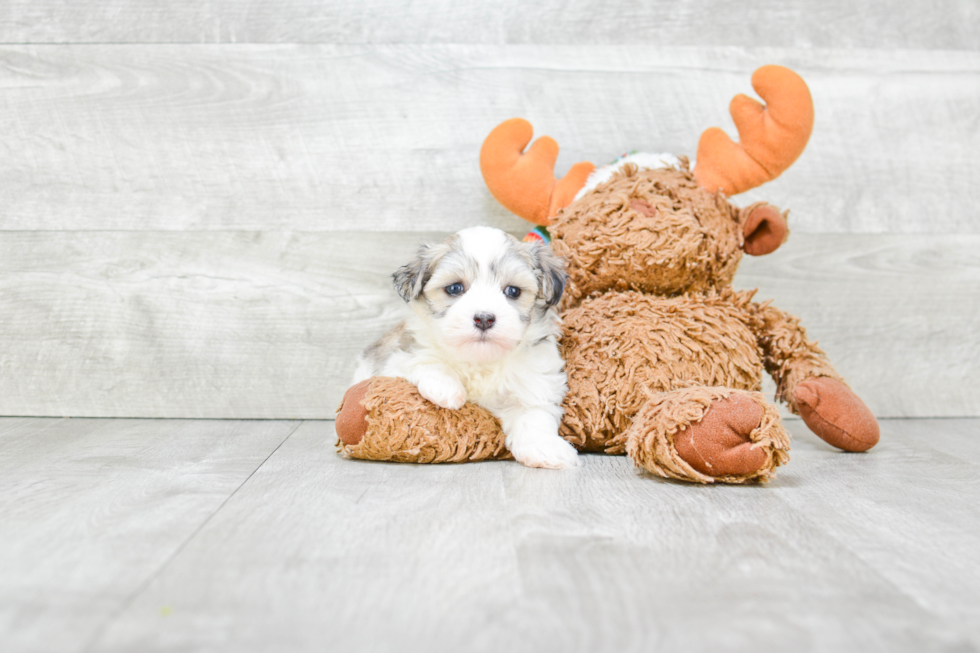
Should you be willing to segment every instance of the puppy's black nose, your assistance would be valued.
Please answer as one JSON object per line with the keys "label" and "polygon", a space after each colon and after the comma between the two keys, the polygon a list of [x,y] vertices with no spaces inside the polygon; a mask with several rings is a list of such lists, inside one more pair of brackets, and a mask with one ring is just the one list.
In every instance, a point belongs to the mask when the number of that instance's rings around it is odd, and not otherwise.
{"label": "puppy's black nose", "polygon": [[476,327],[482,331],[487,331],[495,324],[495,315],[487,313],[479,313],[474,316],[474,323]]}

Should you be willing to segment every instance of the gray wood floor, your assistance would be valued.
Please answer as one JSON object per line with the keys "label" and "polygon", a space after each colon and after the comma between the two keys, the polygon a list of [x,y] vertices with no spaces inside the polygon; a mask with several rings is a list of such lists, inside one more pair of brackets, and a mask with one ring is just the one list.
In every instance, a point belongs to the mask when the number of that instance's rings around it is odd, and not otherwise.
{"label": "gray wood floor", "polygon": [[568,473],[528,469],[509,461],[445,467],[378,464],[341,459],[334,451],[333,422],[0,418],[0,651],[652,651],[976,651],[980,642],[980,419],[885,420],[881,444],[868,455],[835,453],[793,420],[793,460],[768,487],[694,487],[641,475],[623,458],[586,456],[584,467]]}

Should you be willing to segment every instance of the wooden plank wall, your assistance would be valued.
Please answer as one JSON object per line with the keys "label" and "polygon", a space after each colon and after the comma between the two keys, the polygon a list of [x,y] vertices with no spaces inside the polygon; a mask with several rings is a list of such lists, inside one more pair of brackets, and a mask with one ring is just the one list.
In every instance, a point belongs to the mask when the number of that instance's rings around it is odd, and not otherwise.
{"label": "wooden plank wall", "polygon": [[980,299],[980,9],[972,0],[912,3],[897,13],[887,2],[703,2],[604,3],[599,14],[589,2],[498,3],[420,2],[181,2],[9,0],[0,11],[0,414],[152,417],[331,418],[359,350],[399,317],[400,307],[387,278],[419,242],[479,223],[523,234],[527,225],[496,205],[483,186],[476,160],[481,139],[500,120],[520,114],[560,141],[559,171],[581,158],[603,163],[629,148],[693,154],[701,130],[716,123],[734,133],[726,108],[734,93],[748,92],[751,70],[769,61],[794,67],[808,80],[816,102],[817,124],[807,152],[785,176],[736,200],[766,199],[792,210],[790,242],[776,254],[744,263],[737,282],[797,313],[851,382],[881,416],[980,415]]}

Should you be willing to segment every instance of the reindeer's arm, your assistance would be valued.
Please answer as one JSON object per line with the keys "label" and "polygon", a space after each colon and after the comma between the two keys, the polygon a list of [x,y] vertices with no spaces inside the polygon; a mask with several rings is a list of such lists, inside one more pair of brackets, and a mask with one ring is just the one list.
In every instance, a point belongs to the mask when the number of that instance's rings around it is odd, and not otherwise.
{"label": "reindeer's arm", "polygon": [[864,451],[875,445],[879,437],[879,427],[875,417],[861,400],[846,384],[830,363],[824,351],[818,347],[816,342],[808,340],[799,319],[767,304],[756,304],[756,336],[763,354],[763,364],[777,385],[777,399],[784,401],[792,412],[800,415],[811,430],[830,444],[849,451]]}
{"label": "reindeer's arm", "polygon": [[799,384],[809,378],[818,377],[828,377],[839,381],[843,380],[830,363],[824,351],[813,341],[807,339],[806,333],[798,318],[767,304],[757,305],[759,318],[757,336],[763,355],[764,367],[777,384],[777,398],[785,403],[792,412],[796,414],[800,412],[794,397],[794,392]]}

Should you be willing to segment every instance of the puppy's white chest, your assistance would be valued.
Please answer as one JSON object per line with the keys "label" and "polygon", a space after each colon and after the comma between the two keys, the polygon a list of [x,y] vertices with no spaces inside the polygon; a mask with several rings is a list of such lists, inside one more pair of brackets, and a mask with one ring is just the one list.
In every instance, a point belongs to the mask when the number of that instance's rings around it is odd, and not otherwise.
{"label": "puppy's white chest", "polygon": [[508,375],[505,370],[495,369],[470,369],[468,370],[460,370],[460,379],[466,391],[468,400],[481,404],[492,402],[498,402],[506,397],[513,389],[513,382],[507,384]]}
{"label": "puppy's white chest", "polygon": [[457,368],[460,380],[466,392],[468,400],[484,407],[492,412],[523,406],[560,405],[566,388],[562,361],[555,345],[548,347],[541,347],[508,360],[500,367],[471,367]]}

